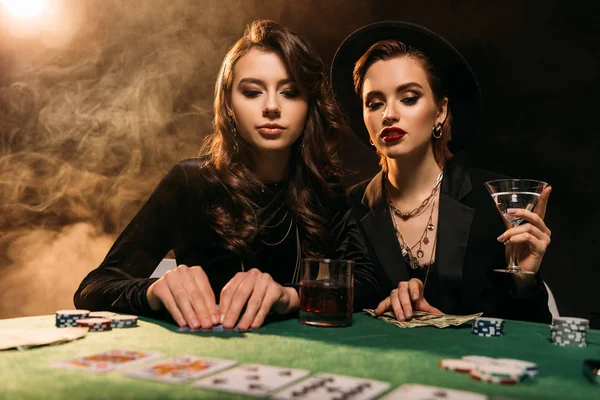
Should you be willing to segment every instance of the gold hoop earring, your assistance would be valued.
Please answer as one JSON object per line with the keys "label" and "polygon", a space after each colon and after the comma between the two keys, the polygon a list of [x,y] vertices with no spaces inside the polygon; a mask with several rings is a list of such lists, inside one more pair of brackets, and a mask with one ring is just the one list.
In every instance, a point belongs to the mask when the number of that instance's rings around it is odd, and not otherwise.
{"label": "gold hoop earring", "polygon": [[442,124],[438,122],[436,125],[434,125],[432,133],[433,138],[438,139],[442,137],[443,136],[442,125]]}

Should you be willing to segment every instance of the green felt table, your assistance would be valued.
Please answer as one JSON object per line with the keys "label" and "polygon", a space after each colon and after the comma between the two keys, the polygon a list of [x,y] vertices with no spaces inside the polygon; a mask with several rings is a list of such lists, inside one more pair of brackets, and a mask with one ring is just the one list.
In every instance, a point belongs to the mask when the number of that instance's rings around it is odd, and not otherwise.
{"label": "green felt table", "polygon": [[[345,328],[320,328],[301,325],[294,319],[272,322],[255,331],[247,333],[179,333],[175,326],[161,321],[142,319],[136,328],[90,333],[82,339],[64,344],[34,348],[25,351],[9,350],[0,352],[0,399],[131,398],[157,399],[198,398],[215,399],[248,397],[197,389],[190,383],[175,385],[129,378],[116,371],[100,374],[52,368],[50,363],[112,349],[123,349],[157,351],[167,356],[184,355],[198,355],[236,360],[240,363],[254,363],[306,369],[314,373],[326,372],[380,380],[390,382],[393,388],[406,383],[417,383],[471,391],[517,399],[600,399],[600,385],[591,384],[582,373],[583,360],[587,358],[600,359],[600,330],[588,330],[588,346],[584,348],[559,347],[549,342],[549,329],[547,325],[514,321],[505,321],[505,336],[497,338],[478,337],[470,333],[470,323],[458,328],[441,329],[430,327],[403,329],[361,314],[354,314],[353,326]],[[473,354],[526,360],[538,363],[540,375],[537,379],[516,385],[498,385],[475,381],[469,375],[444,370],[438,366],[441,359]],[[45,328],[54,326],[54,315],[0,320],[0,328]]]}

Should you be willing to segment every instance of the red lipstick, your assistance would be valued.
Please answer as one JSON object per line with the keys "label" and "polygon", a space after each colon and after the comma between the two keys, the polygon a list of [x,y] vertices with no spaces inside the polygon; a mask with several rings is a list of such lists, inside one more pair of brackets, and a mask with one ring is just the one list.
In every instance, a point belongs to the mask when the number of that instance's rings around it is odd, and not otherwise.
{"label": "red lipstick", "polygon": [[398,141],[404,138],[405,137],[407,133],[402,129],[398,127],[387,127],[381,130],[380,136],[384,142],[389,143],[393,143]]}

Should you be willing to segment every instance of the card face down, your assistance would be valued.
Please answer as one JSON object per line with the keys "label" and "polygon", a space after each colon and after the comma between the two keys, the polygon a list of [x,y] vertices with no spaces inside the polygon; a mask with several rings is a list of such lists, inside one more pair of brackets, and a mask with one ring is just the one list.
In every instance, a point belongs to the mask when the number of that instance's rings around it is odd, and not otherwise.
{"label": "card face down", "polygon": [[406,384],[399,387],[382,398],[380,400],[432,400],[436,399],[451,400],[486,400],[487,396],[479,393],[457,390],[417,384]]}
{"label": "card face down", "polygon": [[275,394],[272,398],[281,400],[296,399],[308,400],[335,399],[341,399],[346,398],[354,400],[368,400],[373,399],[380,395],[389,389],[391,385],[387,382],[330,374],[317,374],[301,381]]}
{"label": "card face down", "polygon": [[189,356],[180,356],[167,359],[152,363],[152,364],[123,372],[123,374],[132,377],[152,380],[170,383],[179,383],[198,378],[214,373],[233,366],[238,362],[230,360],[211,358],[191,355]]}
{"label": "card face down", "polygon": [[110,350],[100,353],[76,358],[51,364],[53,367],[100,373],[114,370],[120,368],[127,367],[136,363],[150,360],[163,356],[160,353],[134,350]]}
{"label": "card face down", "polygon": [[178,328],[177,331],[183,333],[223,333],[227,332],[232,333],[243,333],[250,332],[251,329],[244,331],[239,330],[237,325],[230,329],[226,329],[221,325],[216,325],[211,328],[206,329],[202,328],[194,329],[187,327],[188,326]]}
{"label": "card face down", "polygon": [[193,385],[197,387],[212,390],[239,393],[252,396],[264,396],[292,383],[308,375],[310,371],[304,370],[278,367],[255,364],[245,364],[217,374],[199,381]]}

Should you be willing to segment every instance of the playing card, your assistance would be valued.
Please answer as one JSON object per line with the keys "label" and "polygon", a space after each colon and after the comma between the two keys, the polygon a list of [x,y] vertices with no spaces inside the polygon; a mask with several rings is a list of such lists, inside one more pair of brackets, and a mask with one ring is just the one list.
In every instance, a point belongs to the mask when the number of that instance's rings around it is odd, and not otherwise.
{"label": "playing card", "polygon": [[175,357],[153,363],[153,364],[137,368],[123,372],[124,375],[143,379],[147,379],[171,383],[178,383],[197,378],[234,366],[238,362],[229,360],[203,357],[193,356],[183,356]]}
{"label": "playing card", "polygon": [[[197,333],[199,332],[204,333],[208,333],[235,332],[247,332],[245,331],[239,331],[237,325],[230,329],[226,329],[221,325],[220,324],[212,327],[213,328],[205,329],[204,328],[192,329],[186,326],[178,328],[178,332],[191,333]],[[250,332],[251,329],[246,330]]]}
{"label": "playing card", "polygon": [[115,370],[115,369],[129,366],[137,362],[146,361],[160,357],[162,354],[153,352],[126,350],[111,350],[100,353],[82,357],[78,357],[70,360],[53,363],[50,366],[61,368],[72,369],[93,372],[103,372]]}
{"label": "playing card", "polygon": [[245,394],[252,396],[264,396],[289,384],[308,375],[310,371],[254,364],[246,364],[220,373],[196,382],[193,386],[207,389]]}
{"label": "playing card", "polygon": [[275,394],[272,398],[281,400],[292,399],[312,400],[333,399],[369,400],[373,399],[386,391],[390,388],[390,384],[385,382],[353,377],[329,374],[316,374]]}
{"label": "playing card", "polygon": [[478,393],[456,390],[424,385],[414,384],[406,384],[399,387],[382,398],[380,400],[434,400],[438,399],[449,400],[486,400],[487,396]]}

